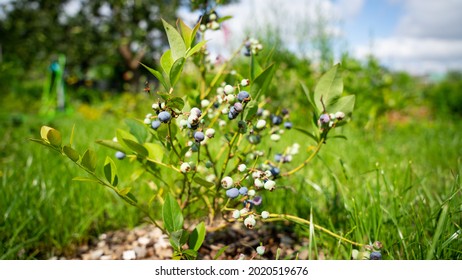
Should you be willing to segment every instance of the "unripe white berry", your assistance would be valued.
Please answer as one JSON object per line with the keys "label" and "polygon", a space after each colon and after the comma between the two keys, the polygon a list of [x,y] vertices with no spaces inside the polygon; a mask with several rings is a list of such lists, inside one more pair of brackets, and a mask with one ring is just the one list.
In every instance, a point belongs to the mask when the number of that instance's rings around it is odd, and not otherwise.
{"label": "unripe white berry", "polygon": [[269,180],[264,183],[264,188],[270,191],[274,190],[276,185],[275,181],[271,180]]}
{"label": "unripe white berry", "polygon": [[266,121],[261,119],[262,120],[258,120],[256,126],[257,129],[263,129],[266,125]]}
{"label": "unripe white berry", "polygon": [[240,164],[238,167],[238,171],[243,172],[247,169],[246,165],[244,164]]}
{"label": "unripe white berry", "polygon": [[222,95],[224,92],[224,88],[222,87],[218,87],[216,91],[218,95]]}
{"label": "unripe white berry", "polygon": [[239,218],[241,214],[239,210],[234,210],[233,213],[233,217],[234,219],[238,219]]}
{"label": "unripe white berry", "polygon": [[258,178],[254,180],[254,183],[255,187],[260,188],[264,186],[264,184],[262,180]]}
{"label": "unripe white berry", "polygon": [[256,195],[256,191],[252,189],[253,190],[249,190],[247,193],[248,196],[251,197],[255,196]]}
{"label": "unripe white berry", "polygon": [[226,189],[230,188],[231,187],[232,187],[234,182],[232,178],[228,176],[224,177],[221,181],[221,186]]}
{"label": "unripe white berry", "polygon": [[151,119],[149,118],[145,118],[144,120],[144,124],[150,124],[151,123]]}
{"label": "unripe white berry", "polygon": [[153,103],[152,105],[152,109],[155,110],[159,110],[159,104],[157,103]]}
{"label": "unripe white berry", "polygon": [[249,85],[250,82],[249,79],[243,79],[241,82],[241,86],[245,87]]}
{"label": "unripe white berry", "polygon": [[281,136],[278,134],[272,134],[270,137],[271,140],[276,142],[280,140]]}
{"label": "unripe white berry", "polygon": [[213,138],[215,134],[215,130],[212,128],[208,128],[205,133],[205,135],[209,138]]}
{"label": "unripe white berry", "polygon": [[255,227],[256,223],[256,221],[254,215],[250,215],[244,220],[244,224],[247,228],[251,229]]}
{"label": "unripe white berry", "polygon": [[183,163],[182,163],[180,167],[180,171],[183,173],[186,173],[190,171],[191,169],[191,167],[189,163],[185,162]]}
{"label": "unripe white berry", "polygon": [[233,86],[231,85],[226,85],[224,88],[224,93],[228,95],[234,93],[234,89],[235,90]]}
{"label": "unripe white berry", "polygon": [[341,120],[345,118],[345,114],[342,112],[336,112],[335,115],[336,119]]}
{"label": "unripe white berry", "polygon": [[201,107],[204,108],[210,105],[210,101],[206,99],[205,99],[201,101]]}
{"label": "unripe white berry", "polygon": [[269,216],[270,215],[268,211],[264,211],[261,213],[261,217],[264,219],[267,219]]}

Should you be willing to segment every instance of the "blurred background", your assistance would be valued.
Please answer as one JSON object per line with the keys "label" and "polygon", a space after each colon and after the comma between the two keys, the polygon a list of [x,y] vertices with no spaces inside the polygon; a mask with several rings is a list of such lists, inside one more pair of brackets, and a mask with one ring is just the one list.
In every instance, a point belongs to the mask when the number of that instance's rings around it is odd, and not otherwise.
{"label": "blurred background", "polygon": [[[38,136],[41,125],[54,126],[67,136],[76,123],[76,148],[96,147],[100,158],[113,154],[93,143],[97,139],[112,139],[116,128],[125,126],[124,118],[143,119],[153,102],[143,89],[147,80],[153,92],[159,89],[157,82],[138,62],[155,68],[168,45],[160,18],[173,24],[179,16],[192,27],[202,16],[215,12],[219,18],[233,16],[222,23],[219,30],[206,32],[211,60],[218,62],[229,57],[247,36],[257,38],[265,46],[259,60],[270,57],[278,68],[267,96],[275,108],[291,108],[291,118],[295,126],[303,127],[306,123],[308,106],[300,82],[312,91],[321,74],[338,62],[342,64],[345,92],[356,95],[356,106],[352,121],[345,130],[348,140],[326,148],[322,160],[297,181],[299,205],[280,204],[278,210],[306,216],[311,208],[320,223],[344,233],[355,227],[359,239],[369,235],[388,243],[389,259],[423,259],[431,247],[441,207],[451,198],[459,199],[452,207],[445,231],[437,241],[441,246],[440,258],[461,258],[460,217],[460,175],[462,98],[462,1],[373,0],[298,0],[288,1],[240,0],[220,1],[192,0],[103,0],[99,1],[81,0],[0,0],[0,259],[31,259],[73,254],[79,244],[84,244],[107,230],[136,226],[144,222],[143,217],[104,189],[71,180],[81,173],[61,158],[26,140]],[[178,86],[186,92],[197,87],[196,68],[184,68],[187,75]],[[322,252],[328,258],[350,258],[346,252],[336,249],[335,240],[320,239],[318,245],[330,244],[333,249]],[[233,67],[239,71],[249,66],[243,55]],[[135,184],[141,193],[149,193],[144,180]],[[130,179],[132,167],[119,163],[126,177]],[[304,144],[303,135],[294,134],[292,139]],[[388,177],[378,178],[379,165]]]}

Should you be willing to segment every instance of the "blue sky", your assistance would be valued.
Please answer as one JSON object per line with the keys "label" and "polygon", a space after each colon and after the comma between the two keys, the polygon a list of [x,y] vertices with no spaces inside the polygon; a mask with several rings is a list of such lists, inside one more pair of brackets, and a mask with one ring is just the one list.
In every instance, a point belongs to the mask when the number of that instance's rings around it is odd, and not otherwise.
{"label": "blue sky", "polygon": [[[233,19],[226,23],[227,27],[235,41],[239,41],[247,35],[257,34],[264,26],[274,26],[278,23],[283,39],[291,49],[316,57],[316,53],[311,49],[302,49],[310,39],[312,35],[305,27],[315,22],[317,18],[324,17],[329,21],[329,31],[335,38],[335,50],[346,50],[354,56],[361,59],[372,53],[385,65],[395,70],[404,70],[416,74],[443,72],[452,69],[462,70],[462,0],[289,0],[241,0],[241,2],[222,7],[219,11],[223,15],[232,15]],[[227,42],[218,31],[214,34],[209,34],[212,47],[225,53],[230,51],[239,42]],[[196,20],[197,14],[192,16],[184,11],[179,13],[181,17]]]}

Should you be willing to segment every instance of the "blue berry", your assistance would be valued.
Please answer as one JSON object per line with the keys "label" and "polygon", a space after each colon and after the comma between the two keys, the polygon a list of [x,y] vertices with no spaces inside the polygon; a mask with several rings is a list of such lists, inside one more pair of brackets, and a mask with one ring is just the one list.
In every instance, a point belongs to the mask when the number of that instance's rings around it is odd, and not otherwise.
{"label": "blue berry", "polygon": [[239,191],[238,189],[234,187],[234,188],[229,189],[226,191],[226,195],[230,198],[232,199],[237,197],[238,195],[239,197]]}
{"label": "blue berry", "polygon": [[238,93],[237,98],[240,102],[247,101],[250,99],[250,94],[246,91],[242,91]]}
{"label": "blue berry", "polygon": [[160,127],[161,123],[159,120],[154,120],[153,122],[152,120],[151,127],[155,130],[156,130]]}
{"label": "blue berry", "polygon": [[257,206],[261,204],[263,199],[262,198],[261,196],[255,196],[252,201],[253,204]]}
{"label": "blue berry", "polygon": [[380,252],[376,251],[375,251],[371,253],[370,256],[370,260],[381,260],[382,258],[382,256]]}
{"label": "blue berry", "polygon": [[236,102],[233,106],[233,107],[235,110],[235,111],[239,113],[243,111],[243,107],[242,103]]}
{"label": "blue berry", "polygon": [[283,120],[281,120],[283,119],[279,116],[276,115],[272,117],[272,122],[274,125],[278,125],[282,123]]}
{"label": "blue berry", "polygon": [[171,114],[170,113],[166,111],[163,111],[159,113],[158,117],[160,122],[165,123],[169,122],[171,118]]}
{"label": "blue berry", "polygon": [[203,141],[205,137],[204,133],[200,131],[196,131],[194,134],[194,138],[197,142],[201,142]]}
{"label": "blue berry", "polygon": [[277,162],[282,162],[283,161],[283,157],[282,154],[277,154],[274,156],[274,160]]}
{"label": "blue berry", "polygon": [[292,122],[286,122],[285,121],[284,126],[286,129],[291,129],[293,126]]}
{"label": "blue berry", "polygon": [[239,189],[239,193],[242,195],[246,195],[248,191],[248,188],[246,187],[242,187]]}
{"label": "blue berry", "polygon": [[272,167],[270,170],[270,171],[273,176],[273,177],[277,177],[280,173],[280,169],[276,167]]}
{"label": "blue berry", "polygon": [[124,155],[126,154],[120,151],[117,151],[115,154],[116,158],[120,160],[124,159],[126,155]]}

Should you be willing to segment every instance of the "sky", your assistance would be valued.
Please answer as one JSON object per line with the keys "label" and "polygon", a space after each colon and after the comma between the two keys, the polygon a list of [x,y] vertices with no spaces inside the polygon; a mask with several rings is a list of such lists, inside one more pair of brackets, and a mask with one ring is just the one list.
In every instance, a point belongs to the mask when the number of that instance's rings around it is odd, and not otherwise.
{"label": "sky", "polygon": [[[234,46],[247,35],[254,36],[267,27],[278,28],[281,32],[284,41],[289,49],[310,56],[316,57],[316,51],[308,46],[314,32],[308,28],[321,20],[328,22],[328,31],[334,38],[334,49],[338,57],[341,52],[346,51],[361,60],[371,54],[378,58],[384,65],[394,70],[403,70],[415,74],[440,73],[454,69],[462,70],[462,0],[456,0],[289,0],[241,0],[240,2],[219,8],[219,16],[232,15],[232,19],[227,22],[225,27],[235,40],[231,42],[220,31],[209,35],[210,44],[217,50],[229,53]],[[192,15],[186,11],[180,11],[179,15],[186,19],[197,20],[198,14]]]}

